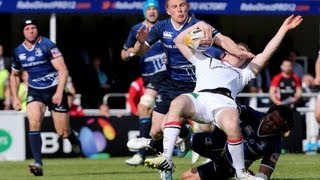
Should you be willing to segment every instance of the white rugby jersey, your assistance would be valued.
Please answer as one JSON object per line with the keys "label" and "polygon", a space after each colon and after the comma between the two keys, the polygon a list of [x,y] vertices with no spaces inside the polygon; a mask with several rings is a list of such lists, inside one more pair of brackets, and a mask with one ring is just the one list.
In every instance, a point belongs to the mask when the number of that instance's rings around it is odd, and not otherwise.
{"label": "white rugby jersey", "polygon": [[243,69],[238,68],[232,66],[226,62],[225,62],[212,58],[206,56],[201,53],[196,53],[196,55],[191,57],[189,60],[195,66],[196,72],[196,86],[194,91],[199,92],[200,90],[207,89],[226,88],[230,90],[232,98],[235,99],[237,94],[241,91],[248,82],[255,77],[254,73],[250,70],[249,66]]}

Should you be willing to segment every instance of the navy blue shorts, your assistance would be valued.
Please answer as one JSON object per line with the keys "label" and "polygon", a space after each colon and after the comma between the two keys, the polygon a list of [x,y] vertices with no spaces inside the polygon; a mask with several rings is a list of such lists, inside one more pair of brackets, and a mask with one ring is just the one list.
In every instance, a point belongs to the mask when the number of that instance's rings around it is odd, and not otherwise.
{"label": "navy blue shorts", "polygon": [[176,81],[169,78],[165,78],[161,84],[160,88],[159,88],[157,97],[156,98],[156,102],[154,110],[155,111],[162,114],[166,114],[168,112],[170,105],[171,101],[178,96],[184,93],[188,93],[193,92],[193,91],[195,87],[195,82],[190,82]]}
{"label": "navy blue shorts", "polygon": [[164,79],[166,79],[167,75],[167,72],[166,71],[163,71],[159,72],[155,74],[151,77],[149,79],[148,83],[146,84],[146,88],[152,89],[156,91],[158,91]]}
{"label": "navy blue shorts", "polygon": [[231,165],[226,161],[222,162],[217,162],[211,161],[207,163],[199,166],[197,168],[201,180],[210,180],[214,179],[225,180],[229,179],[233,177],[235,172]]}
{"label": "navy blue shorts", "polygon": [[198,167],[197,168],[201,180],[220,179],[228,179],[234,177],[234,170],[232,166],[227,159],[225,153],[226,135],[220,129],[216,128],[213,132],[203,133],[194,133],[191,138],[191,148],[200,155],[204,157],[210,158],[212,161]]}
{"label": "navy blue shorts", "polygon": [[54,94],[56,91],[57,86],[56,86],[45,89],[37,89],[30,87],[28,87],[28,93],[27,100],[27,104],[34,101],[39,101],[43,103],[47,106],[48,106],[49,111],[62,112],[62,113],[70,111],[69,110],[68,102],[67,100],[67,96],[65,92],[63,92],[63,97],[60,106],[57,105],[52,103],[52,98]]}

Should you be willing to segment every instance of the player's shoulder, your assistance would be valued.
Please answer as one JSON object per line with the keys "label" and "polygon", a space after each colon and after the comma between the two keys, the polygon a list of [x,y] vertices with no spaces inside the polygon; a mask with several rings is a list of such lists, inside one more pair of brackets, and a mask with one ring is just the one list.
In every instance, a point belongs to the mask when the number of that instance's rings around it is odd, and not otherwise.
{"label": "player's shoulder", "polygon": [[23,42],[21,43],[13,49],[13,52],[16,53],[23,50],[24,49]]}
{"label": "player's shoulder", "polygon": [[47,44],[54,44],[50,39],[46,37],[41,36],[38,38],[40,38],[38,42],[40,43]]}
{"label": "player's shoulder", "polygon": [[154,28],[158,29],[162,29],[166,27],[171,24],[170,18],[168,18],[166,19],[157,21],[153,27]]}
{"label": "player's shoulder", "polygon": [[141,22],[138,23],[132,26],[131,30],[135,30],[136,31],[142,27],[143,23]]}

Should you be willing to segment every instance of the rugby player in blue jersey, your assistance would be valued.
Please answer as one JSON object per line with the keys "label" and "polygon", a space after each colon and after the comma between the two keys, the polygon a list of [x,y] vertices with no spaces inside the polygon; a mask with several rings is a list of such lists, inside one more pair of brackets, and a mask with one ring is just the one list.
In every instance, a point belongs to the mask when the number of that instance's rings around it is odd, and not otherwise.
{"label": "rugby player in blue jersey", "polygon": [[[281,137],[293,127],[293,113],[289,106],[283,105],[278,105],[270,108],[266,114],[255,110],[247,106],[239,106],[238,109],[240,113],[240,125],[244,140],[244,156],[247,170],[254,161],[261,159],[261,161],[258,172],[255,174],[256,179],[267,180],[271,177],[281,152]],[[226,140],[227,138],[223,131],[218,128],[214,128],[213,132],[199,133],[192,134],[191,146],[193,150],[203,156],[211,159],[212,161],[194,168],[188,170],[182,174],[182,180],[206,180],[217,179],[221,180],[226,179],[231,179],[234,175],[234,169],[230,162],[231,158],[226,149]]]}
{"label": "rugby player in blue jersey", "polygon": [[[140,57],[141,72],[144,82],[146,89],[144,95],[140,99],[138,106],[139,124],[140,137],[149,138],[150,136],[149,134],[151,126],[151,114],[154,106],[155,100],[159,86],[163,79],[166,75],[166,67],[164,64],[166,60],[164,50],[159,40],[158,42],[151,46],[149,50]],[[143,13],[145,20],[135,25],[131,28],[130,32],[121,52],[121,56],[122,60],[126,61],[130,60],[134,56],[135,56],[133,48],[136,41],[136,34],[138,30],[142,27],[146,27],[150,28],[158,21],[159,11],[158,12],[159,7],[158,0],[145,0],[143,7]],[[129,165],[138,165],[143,164],[146,154],[146,149],[140,149],[133,157],[125,161]]]}
{"label": "rugby player in blue jersey", "polygon": [[[275,51],[288,31],[295,28],[300,25],[303,20],[302,16],[296,16],[292,15],[285,20],[274,37],[269,42],[263,52],[254,57],[249,59],[237,57],[227,52],[221,61],[208,56],[194,49],[190,49],[186,44],[185,37],[192,31],[200,27],[200,24],[206,24],[203,22],[199,22],[179,34],[175,39],[176,45],[185,57],[196,66],[196,74],[197,80],[194,92],[180,95],[171,102],[169,110],[165,118],[164,130],[163,154],[156,158],[144,160],[149,167],[155,167],[159,169],[172,171],[174,167],[172,159],[172,154],[176,139],[179,135],[183,118],[192,120],[204,124],[213,124],[227,134],[227,140],[228,152],[232,158],[232,165],[235,169],[235,173],[236,179],[256,179],[246,172],[244,159],[243,138],[239,125],[239,115],[235,101],[237,95],[250,80],[254,78],[259,73]],[[238,47],[249,52],[248,46],[240,43]],[[209,39],[205,36],[202,40],[207,42],[211,41],[208,35]],[[212,40],[216,42],[216,37]],[[211,27],[207,25],[210,31]],[[206,32],[205,28],[202,32]]]}
{"label": "rugby player in blue jersey", "polygon": [[[137,33],[137,41],[135,45],[135,53],[139,55],[143,54],[147,49],[160,40],[164,48],[165,53],[167,57],[167,62],[166,64],[168,76],[162,83],[159,89],[154,110],[152,116],[152,125],[150,133],[153,140],[151,143],[141,138],[131,144],[137,145],[133,147],[128,144],[129,148],[138,149],[147,144],[148,144],[152,147],[159,146],[162,142],[162,126],[164,118],[169,108],[170,104],[173,99],[181,94],[191,92],[194,90],[196,78],[195,77],[195,68],[182,54],[176,46],[173,40],[182,31],[198,22],[196,18],[189,15],[189,5],[188,0],[166,0],[166,11],[170,18],[157,22],[150,30],[147,28],[140,28]],[[228,37],[223,35],[217,31],[207,33],[215,37],[214,43],[234,55],[239,57],[248,58],[254,57],[251,53],[242,50]],[[189,132],[185,126],[182,126],[180,136],[183,137],[187,137]]]}
{"label": "rugby player in blue jersey", "polygon": [[75,134],[75,132],[70,129],[69,121],[67,97],[64,91],[68,76],[68,70],[65,64],[62,54],[54,43],[47,38],[40,36],[39,34],[37,20],[29,19],[23,22],[22,28],[24,40],[18,47],[14,49],[12,63],[12,71],[10,75],[10,86],[12,94],[12,105],[15,110],[21,110],[21,103],[18,94],[18,88],[20,81],[20,74],[24,69],[29,75],[28,81],[27,110],[27,115],[29,123],[29,142],[35,162],[29,164],[29,170],[36,176],[43,176],[43,165],[41,153],[42,140],[40,135],[43,118],[47,107],[51,113],[56,131],[60,138],[68,138],[72,145],[74,150],[79,148],[79,143]]}

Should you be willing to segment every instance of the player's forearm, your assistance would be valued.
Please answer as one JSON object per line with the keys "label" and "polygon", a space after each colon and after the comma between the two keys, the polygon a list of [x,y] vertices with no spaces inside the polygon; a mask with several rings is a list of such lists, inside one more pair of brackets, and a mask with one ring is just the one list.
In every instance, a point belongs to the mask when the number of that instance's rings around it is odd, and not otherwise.
{"label": "player's forearm", "polygon": [[128,61],[130,58],[128,54],[127,50],[123,49],[121,52],[121,59],[124,61]]}
{"label": "player's forearm", "polygon": [[69,75],[69,73],[67,69],[66,69],[62,71],[59,71],[58,73],[59,75],[58,76],[59,80],[58,78],[58,84],[56,92],[60,94],[62,94],[65,88],[67,83],[67,79]]}
{"label": "player's forearm", "polygon": [[122,49],[121,53],[121,57],[123,61],[127,61],[131,59],[132,57],[136,55],[135,49],[131,47],[131,48],[126,49]]}
{"label": "player's forearm", "polygon": [[178,46],[184,45],[184,39],[187,34],[193,30],[197,28],[197,24],[193,24],[195,25],[189,27],[180,33],[176,37],[174,40],[174,41],[177,46],[180,45]]}
{"label": "player's forearm", "polygon": [[296,91],[293,98],[292,99],[292,103],[296,103],[302,96],[302,89],[303,88],[300,87],[296,88]]}
{"label": "player's forearm", "polygon": [[262,58],[261,57],[262,62],[261,62],[263,66],[267,61],[268,61],[279,46],[281,43],[283,39],[288,31],[288,29],[284,28],[283,29],[282,25],[276,34],[269,42],[261,54]]}
{"label": "player's forearm", "polygon": [[134,46],[134,51],[136,55],[140,56],[144,54],[144,52],[145,52],[147,51],[149,47],[144,43],[139,43],[141,42],[137,41]]}
{"label": "player's forearm", "polygon": [[17,99],[18,97],[18,89],[20,81],[20,77],[14,74],[11,74],[10,77],[10,85],[11,95],[13,99]]}
{"label": "player's forearm", "polygon": [[269,90],[269,95],[272,102],[276,104],[281,104],[281,103],[280,99],[279,101],[276,95],[276,88],[272,86],[271,86]]}
{"label": "player's forearm", "polygon": [[[230,38],[221,34],[217,35],[217,36],[220,40],[220,46],[227,51],[232,54],[238,57],[240,56],[241,52],[241,50],[235,42]],[[217,39],[216,37],[215,39]]]}

